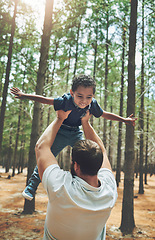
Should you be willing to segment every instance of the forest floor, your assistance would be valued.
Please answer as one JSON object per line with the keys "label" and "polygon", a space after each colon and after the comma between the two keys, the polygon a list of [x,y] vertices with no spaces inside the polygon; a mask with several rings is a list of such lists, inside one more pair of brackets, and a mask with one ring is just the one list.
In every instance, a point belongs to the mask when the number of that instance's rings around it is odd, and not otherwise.
{"label": "forest floor", "polygon": [[[24,172],[8,179],[8,175],[12,173],[10,169],[10,173],[4,173],[4,169],[0,168],[0,240],[15,240],[42,239],[43,235],[44,227],[44,222],[46,213],[47,201],[48,201],[46,193],[41,183],[36,195],[35,208],[36,211],[31,215],[30,214],[26,215],[22,214],[24,204],[24,200],[21,195],[21,193],[25,187],[27,172],[24,168]],[[119,239],[131,240],[134,239],[155,239],[155,174],[151,178],[148,174],[148,183],[145,187],[145,191],[143,195],[138,195],[138,179],[135,179],[134,187],[134,191],[135,196],[134,201],[134,216],[136,227],[134,230],[132,235],[128,235],[122,236],[122,235],[119,229],[121,221],[121,215],[123,192],[123,179],[118,189],[118,198],[115,206],[107,223],[107,233],[106,240]]]}

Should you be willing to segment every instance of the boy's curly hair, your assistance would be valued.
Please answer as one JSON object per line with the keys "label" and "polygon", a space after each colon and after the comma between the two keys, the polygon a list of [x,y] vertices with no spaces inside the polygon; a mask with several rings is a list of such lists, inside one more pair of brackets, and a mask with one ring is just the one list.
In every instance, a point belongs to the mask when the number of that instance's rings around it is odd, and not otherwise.
{"label": "boy's curly hair", "polygon": [[93,94],[95,93],[96,87],[96,83],[95,81],[91,76],[87,75],[80,75],[78,76],[77,76],[73,79],[72,84],[72,90],[73,92],[76,91],[79,86],[88,87],[93,87]]}

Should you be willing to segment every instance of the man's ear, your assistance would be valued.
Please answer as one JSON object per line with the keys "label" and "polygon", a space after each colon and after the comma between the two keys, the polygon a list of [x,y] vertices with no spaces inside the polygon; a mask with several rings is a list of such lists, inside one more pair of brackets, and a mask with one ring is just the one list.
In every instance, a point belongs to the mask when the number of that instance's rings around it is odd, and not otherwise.
{"label": "man's ear", "polygon": [[74,169],[76,173],[80,168],[80,165],[76,162],[74,164]]}
{"label": "man's ear", "polygon": [[70,93],[73,98],[74,94],[72,90],[73,89],[70,89]]}

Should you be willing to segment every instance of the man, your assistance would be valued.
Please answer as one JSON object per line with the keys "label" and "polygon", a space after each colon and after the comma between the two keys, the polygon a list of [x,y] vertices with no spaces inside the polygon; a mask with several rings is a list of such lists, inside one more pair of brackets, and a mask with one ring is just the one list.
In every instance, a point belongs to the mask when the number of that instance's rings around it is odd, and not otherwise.
{"label": "man", "polygon": [[117,198],[117,189],[115,180],[111,170],[111,168],[103,143],[89,123],[89,113],[87,113],[85,117],[82,118],[82,124],[86,139],[87,140],[81,140],[74,145],[72,153],[71,173],[63,170],[59,167],[56,159],[51,151],[51,147],[54,141],[56,135],[63,121],[67,118],[71,111],[65,112],[61,110],[58,112],[56,120],[53,121],[41,136],[36,145],[36,156],[40,178],[41,178],[43,185],[47,192],[49,198],[45,223],[44,240],[50,239],[63,240],[101,240],[105,239],[105,225],[108,218]]}

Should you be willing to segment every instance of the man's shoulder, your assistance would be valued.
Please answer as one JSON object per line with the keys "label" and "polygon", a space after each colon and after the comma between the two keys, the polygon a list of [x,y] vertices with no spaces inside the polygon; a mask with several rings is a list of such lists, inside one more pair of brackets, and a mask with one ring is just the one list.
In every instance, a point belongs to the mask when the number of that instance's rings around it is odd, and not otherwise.
{"label": "man's shoulder", "polygon": [[110,169],[106,168],[101,168],[98,173],[98,178],[106,184],[110,186],[114,189],[117,189],[116,185],[116,181],[114,175]]}
{"label": "man's shoulder", "polygon": [[58,164],[53,164],[46,168],[43,174],[42,182],[44,187],[46,188],[44,189],[47,189],[49,184],[52,189],[53,187],[53,190],[58,189],[67,181],[72,181],[72,177],[69,171],[64,171],[62,168],[61,170]]}

